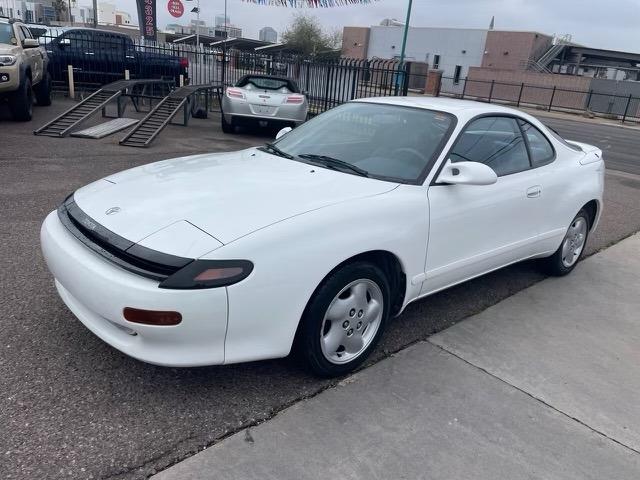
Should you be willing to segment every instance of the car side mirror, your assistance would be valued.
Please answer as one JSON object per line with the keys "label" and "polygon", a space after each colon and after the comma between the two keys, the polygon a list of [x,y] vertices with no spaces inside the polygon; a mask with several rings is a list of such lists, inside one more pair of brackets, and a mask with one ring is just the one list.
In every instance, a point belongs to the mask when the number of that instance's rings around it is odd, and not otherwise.
{"label": "car side mirror", "polygon": [[286,128],[282,128],[276,135],[275,139],[277,140],[283,136],[291,131],[293,129],[290,127],[284,127]]}
{"label": "car side mirror", "polygon": [[437,183],[444,184],[481,185],[490,185],[496,183],[498,178],[494,170],[490,167],[482,163],[465,161],[453,163],[449,158],[446,163],[437,179]]}
{"label": "car side mirror", "polygon": [[40,46],[39,42],[35,39],[30,38],[28,39],[24,39],[23,42],[23,48],[35,48]]}

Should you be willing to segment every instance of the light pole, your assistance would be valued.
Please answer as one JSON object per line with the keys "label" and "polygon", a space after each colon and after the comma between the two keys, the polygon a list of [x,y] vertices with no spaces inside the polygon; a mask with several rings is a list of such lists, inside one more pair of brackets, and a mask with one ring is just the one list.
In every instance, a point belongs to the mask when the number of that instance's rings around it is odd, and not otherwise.
{"label": "light pole", "polygon": [[396,88],[396,95],[397,95],[399,87],[404,84],[405,70],[405,62],[406,46],[409,29],[412,7],[412,0],[409,0],[407,10],[405,23],[404,27],[403,38],[400,57],[399,67],[400,71],[397,77]]}
{"label": "light pole", "polygon": [[[198,47],[200,43],[200,32],[199,34],[200,28],[199,22],[200,18],[200,0],[196,0],[196,7],[191,10],[191,13],[196,13],[196,47]],[[189,1],[194,1],[192,0],[186,0]]]}
{"label": "light pole", "polygon": [[412,0],[409,0],[408,5],[405,24],[404,29],[402,45],[400,59],[400,65],[404,64],[406,50],[406,46],[409,28],[410,19],[411,15],[412,7]]}

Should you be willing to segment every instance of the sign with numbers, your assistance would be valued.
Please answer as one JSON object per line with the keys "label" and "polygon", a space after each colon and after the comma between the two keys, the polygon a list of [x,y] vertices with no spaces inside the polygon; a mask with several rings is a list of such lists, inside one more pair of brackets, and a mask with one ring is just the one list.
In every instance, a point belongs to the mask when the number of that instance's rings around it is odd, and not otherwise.
{"label": "sign with numbers", "polygon": [[157,21],[156,0],[137,0],[138,16],[141,36],[148,40],[157,40]]}

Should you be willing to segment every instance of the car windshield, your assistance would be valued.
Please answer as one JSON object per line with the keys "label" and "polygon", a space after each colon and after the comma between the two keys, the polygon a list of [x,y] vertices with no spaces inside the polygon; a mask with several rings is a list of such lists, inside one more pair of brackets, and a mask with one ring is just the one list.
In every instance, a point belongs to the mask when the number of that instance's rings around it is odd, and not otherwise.
{"label": "car windshield", "polygon": [[419,180],[428,165],[441,151],[454,125],[454,117],[447,113],[418,108],[359,102],[345,104],[328,111],[293,130],[274,143],[280,151],[297,159],[351,173],[387,180],[412,182]]}
{"label": "car windshield", "polygon": [[7,44],[12,44],[12,41],[11,41],[14,37],[12,25],[11,25],[7,23],[0,23],[0,43]]}

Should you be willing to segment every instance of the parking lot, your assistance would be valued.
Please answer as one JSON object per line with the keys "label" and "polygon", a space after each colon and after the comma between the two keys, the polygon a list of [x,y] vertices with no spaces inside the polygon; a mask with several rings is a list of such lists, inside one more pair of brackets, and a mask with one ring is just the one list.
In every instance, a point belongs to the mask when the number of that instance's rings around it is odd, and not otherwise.
{"label": "parking lot", "polygon": [[[0,280],[3,336],[0,345],[0,473],[3,478],[145,478],[242,427],[262,421],[297,400],[314,395],[333,383],[308,376],[288,359],[251,364],[191,369],[168,369],[140,363],[107,346],[82,326],[59,300],[41,256],[38,235],[41,221],[74,189],[116,171],[166,158],[212,151],[230,151],[266,142],[274,132],[246,132],[236,135],[222,135],[217,114],[206,120],[192,120],[188,129],[171,125],[149,149],[136,149],[118,146],[119,134],[101,140],[61,139],[33,136],[32,130],[69,106],[69,102],[57,100],[52,107],[35,109],[33,121],[25,124],[9,122],[7,112],[0,108],[0,209],[2,221],[0,255]],[[606,177],[605,210],[599,230],[590,240],[587,253],[592,253],[640,230],[640,130],[555,117],[542,119],[568,138],[595,144],[603,149],[609,170]],[[401,317],[393,321],[371,361],[376,361],[492,305],[543,278],[530,261],[504,269],[412,304]]]}

